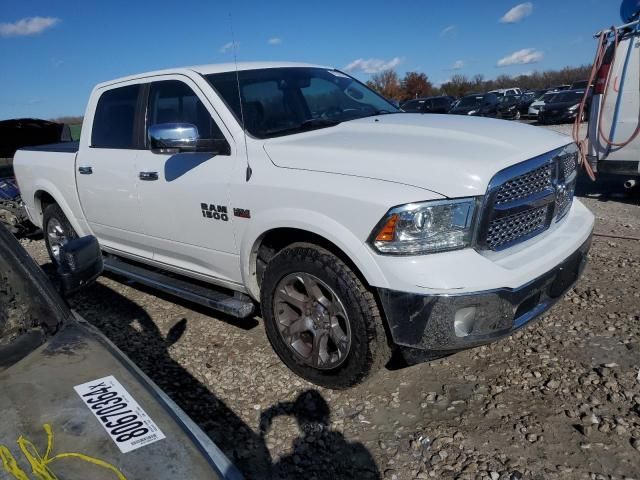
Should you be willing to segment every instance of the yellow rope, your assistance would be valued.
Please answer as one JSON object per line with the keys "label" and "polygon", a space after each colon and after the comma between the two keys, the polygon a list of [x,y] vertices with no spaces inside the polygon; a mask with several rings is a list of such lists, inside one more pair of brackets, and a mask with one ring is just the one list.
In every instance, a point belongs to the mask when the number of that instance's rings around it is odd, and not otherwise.
{"label": "yellow rope", "polygon": [[[115,474],[118,480],[127,480],[118,468],[104,461],[81,453],[73,452],[60,453],[50,457],[54,444],[54,435],[50,424],[44,424],[43,427],[47,435],[47,448],[43,459],[33,443],[22,436],[18,439],[17,443],[30,465],[34,476],[39,480],[59,480],[55,474],[49,467],[50,464],[57,460],[68,458],[76,458],[80,460],[97,466],[109,470]],[[0,456],[5,471],[11,475],[17,480],[29,480],[28,476],[19,466],[7,447],[0,445]]]}
{"label": "yellow rope", "polygon": [[17,480],[29,480],[27,474],[18,466],[17,462],[6,446],[0,445],[0,457],[2,460],[3,467],[5,471],[11,475]]}

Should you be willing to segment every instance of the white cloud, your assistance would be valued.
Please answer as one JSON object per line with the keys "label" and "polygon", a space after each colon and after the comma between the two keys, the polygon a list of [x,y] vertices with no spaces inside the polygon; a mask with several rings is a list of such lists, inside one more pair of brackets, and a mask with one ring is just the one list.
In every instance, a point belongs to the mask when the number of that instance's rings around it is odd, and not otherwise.
{"label": "white cloud", "polygon": [[355,60],[346,66],[343,70],[350,72],[354,72],[358,71],[371,74],[377,73],[397,67],[402,62],[402,58],[398,57],[395,57],[387,61],[382,59],[373,58],[365,59],[360,58]]}
{"label": "white cloud", "polygon": [[239,42],[228,42],[220,48],[220,52],[224,54],[227,53],[235,48],[235,49],[239,48]]}
{"label": "white cloud", "polygon": [[270,45],[279,45],[282,43],[282,39],[278,37],[269,38],[267,43]]}
{"label": "white cloud", "polygon": [[517,5],[504,14],[504,16],[500,19],[500,23],[516,23],[520,21],[525,17],[531,15],[533,8],[533,2],[526,2]]}
{"label": "white cloud", "polygon": [[454,25],[449,25],[441,31],[440,36],[443,37],[455,33],[456,29],[456,26]]}
{"label": "white cloud", "polygon": [[453,70],[459,70],[463,68],[464,68],[465,64],[463,60],[457,60],[453,65],[451,68]]}
{"label": "white cloud", "polygon": [[525,64],[529,64],[536,63],[542,60],[544,56],[542,52],[538,50],[529,48],[519,50],[501,59],[497,63],[497,67],[503,67],[513,65]]}
{"label": "white cloud", "polygon": [[23,18],[13,23],[0,23],[0,36],[5,37],[25,36],[36,35],[57,24],[62,20],[54,17],[26,17],[28,18]]}

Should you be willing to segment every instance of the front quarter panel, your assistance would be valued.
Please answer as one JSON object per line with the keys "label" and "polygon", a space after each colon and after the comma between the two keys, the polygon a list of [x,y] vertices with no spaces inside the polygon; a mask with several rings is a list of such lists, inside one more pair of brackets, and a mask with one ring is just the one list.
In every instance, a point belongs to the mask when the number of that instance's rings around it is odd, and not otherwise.
{"label": "front quarter panel", "polygon": [[260,162],[252,162],[253,175],[249,182],[242,181],[231,188],[231,203],[233,207],[250,211],[250,218],[239,218],[234,215],[234,225],[240,253],[242,280],[254,298],[260,297],[255,275],[255,254],[261,240],[268,231],[278,228],[295,228],[316,234],[335,244],[352,260],[370,285],[389,287],[377,261],[378,255],[367,245],[366,241],[372,230],[389,209],[400,204],[444,198],[435,193],[415,187],[377,180],[343,175],[275,167],[265,156]]}

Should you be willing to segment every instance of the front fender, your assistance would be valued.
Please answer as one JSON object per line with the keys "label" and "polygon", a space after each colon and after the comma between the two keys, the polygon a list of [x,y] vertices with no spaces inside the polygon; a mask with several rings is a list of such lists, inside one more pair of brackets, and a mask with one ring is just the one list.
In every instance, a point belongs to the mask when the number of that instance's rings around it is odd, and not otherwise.
{"label": "front fender", "polygon": [[254,266],[256,262],[257,248],[261,240],[269,231],[279,228],[293,228],[315,234],[334,244],[349,257],[370,285],[389,287],[387,282],[375,258],[376,254],[363,241],[358,238],[344,225],[332,218],[319,212],[297,208],[278,209],[261,211],[259,220],[254,221],[246,231],[240,246],[240,258],[242,278],[250,293],[255,299],[259,301],[259,289]]}

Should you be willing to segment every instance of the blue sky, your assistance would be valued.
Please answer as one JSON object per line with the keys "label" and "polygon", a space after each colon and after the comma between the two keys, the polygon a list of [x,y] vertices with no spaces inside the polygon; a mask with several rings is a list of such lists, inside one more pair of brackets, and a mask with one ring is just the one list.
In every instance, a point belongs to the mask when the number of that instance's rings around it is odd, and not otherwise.
{"label": "blue sky", "polygon": [[44,118],[83,114],[87,98],[94,84],[120,76],[167,67],[232,61],[232,23],[240,61],[261,60],[285,60],[304,61],[345,68],[364,81],[374,72],[392,65],[401,75],[408,70],[424,71],[436,85],[457,73],[472,75],[479,72],[489,78],[592,62],[595,45],[592,34],[601,28],[619,23],[619,0],[544,0],[528,2],[494,0],[487,2],[472,0],[336,1],[310,2],[302,0],[223,1],[159,0],[148,2],[113,0],[106,2],[81,1],[3,0],[0,15],[0,119],[27,116]]}

